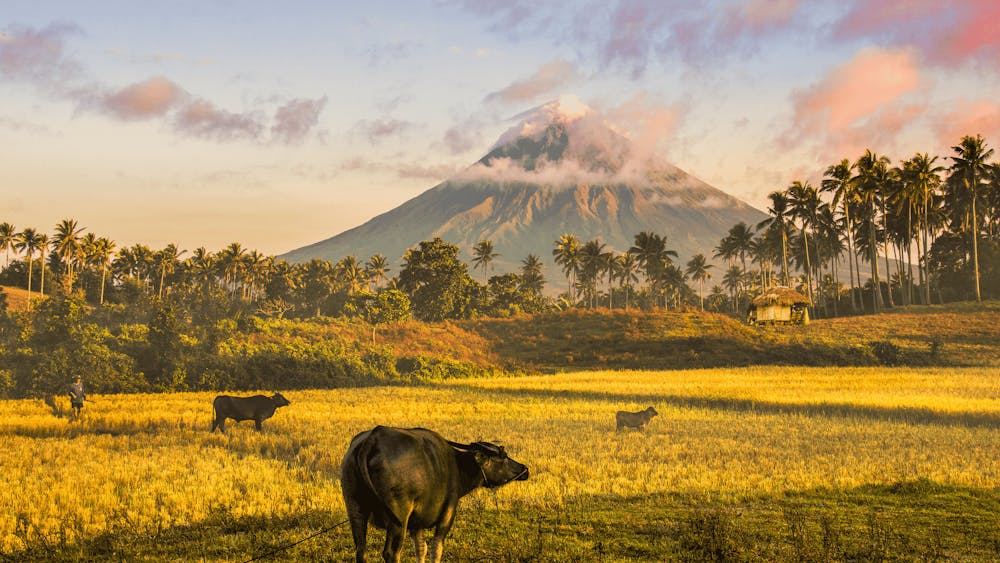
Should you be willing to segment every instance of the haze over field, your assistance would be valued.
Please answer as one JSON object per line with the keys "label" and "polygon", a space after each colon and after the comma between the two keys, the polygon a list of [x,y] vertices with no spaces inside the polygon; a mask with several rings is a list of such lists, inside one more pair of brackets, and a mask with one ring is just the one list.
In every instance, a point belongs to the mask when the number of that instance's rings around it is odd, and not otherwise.
{"label": "haze over field", "polygon": [[67,216],[119,245],[219,249],[234,241],[269,254],[281,254],[355,227],[455,175],[480,158],[523,112],[569,92],[600,112],[637,146],[761,210],[767,194],[798,178],[816,183],[827,165],[874,148],[896,160],[918,151],[944,155],[965,134],[1000,139],[1000,64],[999,4],[991,0],[805,2],[801,0],[683,3],[648,0],[545,2],[470,0],[281,6],[270,2],[79,3],[7,0],[0,18],[0,173],[0,220],[45,231]]}

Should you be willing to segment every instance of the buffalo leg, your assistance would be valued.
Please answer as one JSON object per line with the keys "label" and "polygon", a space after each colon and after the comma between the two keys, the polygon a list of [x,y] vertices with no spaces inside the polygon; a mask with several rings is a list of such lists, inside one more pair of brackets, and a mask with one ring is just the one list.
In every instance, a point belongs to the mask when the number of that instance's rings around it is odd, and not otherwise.
{"label": "buffalo leg", "polygon": [[357,506],[348,505],[347,510],[351,528],[352,535],[355,546],[355,557],[356,563],[364,563],[367,539],[368,515],[363,513]]}
{"label": "buffalo leg", "polygon": [[423,529],[412,531],[412,538],[414,546],[416,559],[418,563],[424,563],[428,548],[427,543],[425,542]]}
{"label": "buffalo leg", "polygon": [[221,433],[225,433],[225,417],[221,417],[215,420],[213,425],[213,429],[218,428]]}
{"label": "buffalo leg", "polygon": [[394,523],[386,527],[386,539],[382,554],[385,563],[399,563],[401,559],[401,547],[404,539],[405,531],[405,522],[402,527]]}
{"label": "buffalo leg", "polygon": [[262,419],[257,418],[259,419],[254,419],[255,423],[255,427],[257,432],[261,432],[262,428]]}

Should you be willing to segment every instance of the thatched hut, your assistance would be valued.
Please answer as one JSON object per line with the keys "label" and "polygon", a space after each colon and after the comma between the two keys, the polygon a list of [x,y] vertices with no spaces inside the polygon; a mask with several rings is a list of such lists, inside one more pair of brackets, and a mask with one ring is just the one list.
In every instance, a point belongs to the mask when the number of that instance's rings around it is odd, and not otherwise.
{"label": "thatched hut", "polygon": [[748,324],[809,324],[808,308],[810,304],[808,298],[797,291],[787,287],[773,287],[766,290],[760,295],[754,299],[748,312],[747,320]]}

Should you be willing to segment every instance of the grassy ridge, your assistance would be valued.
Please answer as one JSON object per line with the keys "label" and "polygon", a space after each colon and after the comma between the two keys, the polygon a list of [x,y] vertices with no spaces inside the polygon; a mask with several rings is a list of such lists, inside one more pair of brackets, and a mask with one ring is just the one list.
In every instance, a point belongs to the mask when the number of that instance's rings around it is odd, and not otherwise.
{"label": "grassy ridge", "polygon": [[[1000,383],[995,369],[774,368],[581,372],[546,376],[463,380],[422,387],[382,387],[286,393],[293,403],[267,422],[261,435],[246,422],[225,435],[208,433],[211,393],[96,397],[83,424],[70,424],[62,417],[69,405],[24,400],[0,402],[0,467],[0,553],[11,559],[86,560],[99,559],[240,561],[308,536],[344,519],[337,478],[340,459],[352,434],[377,424],[430,427],[455,440],[501,439],[515,458],[531,466],[532,478],[491,493],[480,491],[461,502],[456,527],[446,547],[446,560],[568,561],[733,560],[934,560],[985,561],[1000,551]],[[281,555],[287,560],[349,560],[352,548],[347,529],[336,529]],[[653,403],[661,414],[645,432],[614,432],[613,414],[618,408],[638,409]],[[377,561],[381,533],[371,533],[368,556]]]}

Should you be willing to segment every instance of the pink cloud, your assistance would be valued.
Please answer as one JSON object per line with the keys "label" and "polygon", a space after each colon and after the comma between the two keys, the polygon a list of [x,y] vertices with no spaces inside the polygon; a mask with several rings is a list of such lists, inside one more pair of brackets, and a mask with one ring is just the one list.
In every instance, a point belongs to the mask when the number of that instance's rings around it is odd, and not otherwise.
{"label": "pink cloud", "polygon": [[726,27],[731,31],[739,32],[745,30],[765,30],[770,28],[779,27],[788,23],[799,7],[799,0],[750,0],[750,1],[730,9]]}
{"label": "pink cloud", "polygon": [[934,122],[933,127],[941,147],[949,147],[958,143],[963,136],[981,134],[993,145],[1000,144],[1000,102],[992,99],[980,99],[976,100],[960,100],[951,111],[941,115]]}
{"label": "pink cloud", "polygon": [[887,45],[916,47],[929,62],[945,65],[960,64],[977,57],[996,57],[1000,52],[1000,4],[994,0],[856,0],[846,14],[834,25],[834,38],[872,37]]}
{"label": "pink cloud", "polygon": [[531,101],[544,94],[549,94],[561,89],[578,78],[578,73],[575,64],[560,59],[546,64],[541,67],[532,75],[522,80],[517,81],[500,90],[486,96],[486,101],[516,102]]}
{"label": "pink cloud", "polygon": [[127,120],[144,119],[162,116],[179,104],[188,95],[177,84],[163,77],[154,77],[126,87],[112,94],[105,96],[100,102],[100,107],[105,111],[117,117]]}
{"label": "pink cloud", "polygon": [[672,136],[679,125],[681,116],[683,112],[681,106],[666,104],[653,100],[646,92],[640,92],[630,98],[620,105],[607,111],[606,115],[609,121],[626,129],[636,149],[646,155],[655,153],[658,145]]}
{"label": "pink cloud", "polygon": [[77,77],[80,72],[79,64],[65,53],[65,39],[80,31],[74,26],[54,24],[42,29],[12,27],[6,32],[0,32],[0,77],[11,80],[17,80],[29,82],[43,88],[61,90],[61,85]]}
{"label": "pink cloud", "polygon": [[354,132],[365,136],[373,146],[388,138],[401,135],[414,126],[411,122],[390,118],[381,118],[373,120],[362,120],[356,123],[352,130]]}
{"label": "pink cloud", "polygon": [[819,133],[839,133],[847,130],[886,105],[919,88],[921,84],[920,70],[911,51],[868,48],[857,53],[854,58],[831,71],[821,82],[806,90],[793,94],[794,116],[793,130],[800,136]]}
{"label": "pink cloud", "polygon": [[272,141],[287,144],[294,144],[302,142],[311,130],[317,125],[319,117],[326,104],[327,99],[325,96],[316,100],[302,99],[291,100],[277,110],[274,118],[275,122],[271,129],[271,135]]}
{"label": "pink cloud", "polygon": [[237,114],[226,111],[205,100],[194,100],[179,110],[174,120],[174,129],[184,135],[220,141],[239,140],[237,139],[254,140],[258,138],[262,128],[260,121],[257,117],[251,114]]}

